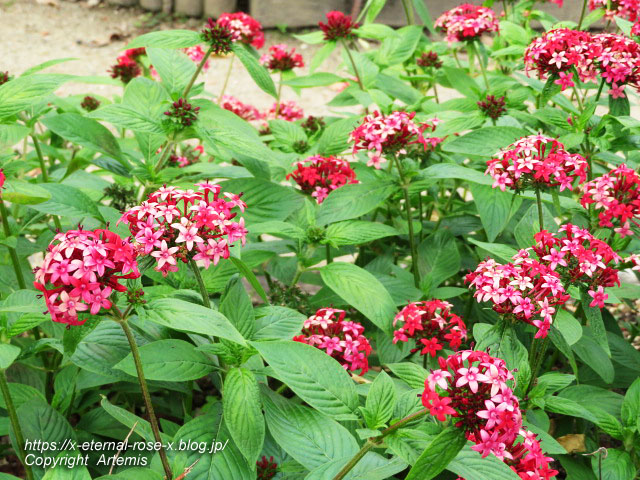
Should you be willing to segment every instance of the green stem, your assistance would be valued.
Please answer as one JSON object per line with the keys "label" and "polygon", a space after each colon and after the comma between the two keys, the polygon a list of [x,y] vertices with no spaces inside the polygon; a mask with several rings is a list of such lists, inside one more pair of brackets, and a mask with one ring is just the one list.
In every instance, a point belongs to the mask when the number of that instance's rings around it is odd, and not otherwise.
{"label": "green stem", "polygon": [[295,286],[300,278],[303,272],[303,269],[300,269],[299,266],[294,277],[291,284],[293,286]]}
{"label": "green stem", "polygon": [[[471,42],[469,45],[469,49],[473,50],[474,53],[477,58],[481,73],[487,90],[488,91],[490,87],[489,86],[488,80],[485,68],[484,62],[481,56],[480,51],[476,46],[475,42]],[[470,62],[471,65],[471,59]]]}
{"label": "green stem", "polygon": [[342,38],[341,42],[343,46],[344,47],[353,69],[356,80],[361,90],[364,91],[365,89],[363,84],[355,62],[353,57],[345,41]]}
{"label": "green stem", "polygon": [[577,85],[574,85],[574,90],[580,113],[581,113],[584,111],[584,107],[582,102],[581,97],[578,90]]}
{"label": "green stem", "polygon": [[340,471],[332,480],[342,480],[357,464],[369,451],[382,443],[382,439],[410,422],[419,418],[420,418],[428,413],[428,409],[425,408],[404,418],[385,429],[381,433],[378,437],[370,438],[363,446],[360,450]]}
{"label": "green stem", "polygon": [[9,415],[10,421],[15,437],[18,448],[18,452],[21,458],[20,459],[24,466],[27,480],[33,480],[34,478],[31,467],[25,461],[25,457],[26,457],[24,448],[25,444],[24,437],[19,421],[18,417],[9,388],[5,372],[5,370],[0,370],[0,389],[5,400],[7,410]]}
{"label": "green stem", "polygon": [[223,97],[225,93],[231,75],[233,63],[234,63],[235,55],[233,55],[230,60],[229,65],[227,72],[222,89],[219,95],[217,102],[218,105],[220,105]]}
{"label": "green stem", "polygon": [[414,15],[413,6],[411,5],[409,0],[402,0],[402,3],[407,22],[408,25],[412,25],[415,23],[414,19]]}
{"label": "green stem", "polygon": [[582,23],[584,19],[586,11],[587,4],[587,0],[583,0],[583,3],[579,21],[577,26],[577,30],[581,30]]}
{"label": "green stem", "polygon": [[329,264],[333,262],[333,259],[331,253],[331,248],[329,244],[327,244],[326,247],[326,263]]}
{"label": "green stem", "polygon": [[537,375],[549,342],[549,338],[548,336],[543,339],[535,338],[532,347],[532,355],[530,361],[531,375],[531,379],[529,383],[525,392],[525,396],[529,393],[532,388]]}
{"label": "green stem", "polygon": [[541,194],[539,189],[536,189],[536,197],[538,214],[539,224],[539,229],[541,232],[544,228],[544,220],[542,204],[541,198]]}
{"label": "green stem", "polygon": [[279,111],[281,102],[281,95],[283,84],[283,73],[284,72],[280,71],[279,78],[279,82],[277,94],[275,110],[274,114],[274,118],[277,119],[279,115]]}
{"label": "green stem", "polygon": [[[150,422],[151,428],[156,442],[163,444],[156,416],[153,407],[145,378],[144,376],[142,363],[138,347],[133,333],[128,324],[127,319],[121,316],[118,320],[128,340],[135,365],[139,382]],[[173,478],[166,453],[162,446],[159,451],[160,458],[166,475],[167,480]]]}
{"label": "green stem", "polygon": [[602,79],[599,86],[595,100],[596,105],[601,96],[605,82],[605,79]]}
{"label": "green stem", "polygon": [[[39,161],[42,173],[43,182],[47,183],[49,182],[49,178],[44,158],[40,145],[35,133],[33,133],[29,136],[31,136]],[[58,231],[62,231],[62,227],[59,219],[56,215],[52,215],[53,220],[56,227]]]}
{"label": "green stem", "polygon": [[169,138],[167,142],[155,167],[154,171],[157,173],[161,170],[169,157],[171,151],[175,145],[173,138]]}
{"label": "green stem", "polygon": [[189,265],[191,268],[198,284],[203,303],[206,308],[211,308],[209,296],[205,285],[199,270],[199,268],[196,263],[193,259],[189,260]]}
{"label": "green stem", "polygon": [[395,155],[394,158],[402,184],[402,188],[406,207],[406,215],[408,224],[410,248],[411,252],[411,262],[414,279],[414,285],[419,289],[420,283],[418,268],[418,253],[414,235],[414,230],[412,220],[411,206],[408,186],[399,160]]}
{"label": "green stem", "polygon": [[[16,276],[20,289],[26,289],[26,284],[22,270],[20,266],[18,255],[16,250],[12,247],[7,246],[9,252]],[[9,238],[11,234],[8,218],[9,214],[0,193],[0,214],[2,217],[2,222],[5,238]]]}
{"label": "green stem", "polygon": [[438,104],[440,103],[438,95],[438,92],[436,86],[436,81],[434,77],[433,86],[433,90],[436,103]]}
{"label": "green stem", "polygon": [[182,97],[186,99],[188,94],[193,86],[195,81],[205,64],[211,54],[213,50],[213,47],[210,47],[205,54],[191,78],[184,91],[183,92]]}

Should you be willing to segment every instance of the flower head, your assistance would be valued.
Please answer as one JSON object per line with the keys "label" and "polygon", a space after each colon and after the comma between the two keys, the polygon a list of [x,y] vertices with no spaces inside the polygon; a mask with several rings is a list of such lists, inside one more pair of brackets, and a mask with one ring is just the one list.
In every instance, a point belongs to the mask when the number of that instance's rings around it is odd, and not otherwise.
{"label": "flower head", "polygon": [[100,105],[100,101],[99,101],[95,98],[91,96],[85,96],[81,104],[81,107],[85,110],[89,112],[96,110]]}
{"label": "flower head", "polygon": [[621,34],[594,34],[590,52],[590,56],[593,60],[593,64],[598,71],[600,77],[606,81],[610,88],[609,93],[613,98],[624,97],[623,89],[626,84],[640,90],[640,44]]}
{"label": "flower head", "polygon": [[588,6],[590,11],[601,9],[605,11],[604,18],[610,21],[614,20],[616,17],[620,17],[629,21],[634,22],[638,20],[638,12],[640,8],[640,0],[589,0]]}
{"label": "flower head", "polygon": [[0,168],[0,196],[2,192],[3,187],[4,189],[4,184],[6,180],[6,177],[3,171],[4,170]]}
{"label": "flower head", "polygon": [[8,71],[4,71],[6,72],[0,72],[0,86],[8,82],[11,78]]}
{"label": "flower head", "polygon": [[278,466],[274,459],[272,455],[268,460],[266,456],[262,456],[261,460],[256,462],[257,468],[257,480],[270,480],[274,478],[278,471]]}
{"label": "flower head", "polygon": [[295,52],[295,48],[288,49],[287,45],[283,44],[277,44],[269,47],[268,53],[263,54],[260,58],[260,63],[272,71],[288,71],[298,67],[303,67],[304,65],[303,59],[301,55]]}
{"label": "flower head", "polygon": [[470,4],[463,4],[445,12],[436,20],[435,25],[436,29],[445,34],[446,38],[449,43],[475,40],[482,36],[485,32],[498,32],[498,20],[494,11],[489,8]]}
{"label": "flower head", "polygon": [[120,78],[121,81],[126,84],[130,82],[134,78],[142,74],[142,70],[136,61],[126,56],[122,56],[118,58],[117,64],[116,64],[111,67],[110,73],[112,78]]}
{"label": "flower head", "polygon": [[383,155],[396,155],[406,153],[408,145],[421,144],[425,150],[429,147],[434,147],[443,140],[435,138],[425,138],[424,134],[425,130],[435,130],[435,123],[425,122],[418,124],[413,121],[416,112],[409,113],[401,111],[396,111],[386,116],[377,111],[365,116],[361,125],[351,132],[349,139],[354,143],[353,153],[363,150],[367,151],[369,158],[368,164],[379,168]]}
{"label": "flower head", "polygon": [[407,342],[410,338],[414,340],[417,346],[411,352],[420,350],[422,355],[428,354],[435,358],[437,352],[446,345],[454,351],[459,349],[463,340],[467,338],[466,326],[460,317],[450,312],[452,305],[441,300],[433,300],[422,302],[413,302],[404,307],[396,316],[393,323],[395,329],[393,343],[400,341]]}
{"label": "flower head", "polygon": [[310,345],[325,351],[329,355],[336,359],[346,370],[353,371],[360,369],[361,376],[369,370],[368,357],[371,352],[371,347],[367,338],[363,335],[364,329],[361,324],[345,320],[345,311],[331,308],[318,309],[315,315],[308,318],[303,325],[302,334],[293,338],[293,340]]}
{"label": "flower head", "polygon": [[184,99],[180,97],[177,101],[173,102],[169,110],[165,111],[164,114],[166,116],[165,121],[172,129],[180,129],[191,126],[197,119],[197,117],[200,107],[194,107]]}
{"label": "flower head", "polygon": [[308,158],[303,162],[297,162],[295,170],[285,177],[288,179],[292,178],[301,188],[304,192],[312,195],[316,200],[318,204],[322,202],[330,192],[344,185],[349,184],[358,183],[355,172],[351,168],[348,161],[334,156],[326,157],[317,155]]}
{"label": "flower head", "polygon": [[183,146],[179,155],[177,153],[170,155],[169,160],[170,164],[179,168],[184,168],[188,166],[199,162],[202,154],[204,153],[204,148],[202,145],[198,145],[198,146],[194,148],[190,146]]}
{"label": "flower head", "polygon": [[416,61],[417,65],[423,68],[427,69],[437,69],[441,68],[443,64],[439,57],[437,53],[432,51],[422,53],[420,57]]}
{"label": "flower head", "polygon": [[323,33],[325,41],[330,41],[340,39],[351,40],[356,36],[353,30],[359,28],[360,25],[352,20],[352,17],[339,11],[331,11],[326,14],[327,23],[319,22],[318,25]]}
{"label": "flower head", "polygon": [[264,118],[271,119],[278,119],[292,122],[304,118],[304,112],[301,106],[294,101],[283,101],[278,104],[275,102],[264,116]]}
{"label": "flower head", "polygon": [[478,101],[477,104],[482,112],[486,117],[490,118],[495,121],[507,111],[505,107],[505,98],[506,97],[502,96],[498,98],[492,95],[487,95],[485,101]]}
{"label": "flower head", "polygon": [[223,13],[217,20],[218,25],[229,30],[232,34],[233,41],[249,44],[258,49],[264,47],[264,35],[261,24],[251,16],[243,12],[235,13]]}
{"label": "flower head", "polygon": [[201,32],[201,37],[204,43],[208,44],[211,49],[213,55],[224,55],[230,52],[234,38],[234,34],[228,25],[220,24],[217,23],[210,17]]}
{"label": "flower head", "polygon": [[262,119],[263,117],[259,110],[251,105],[242,102],[236,98],[230,95],[223,95],[220,105],[223,109],[230,111],[247,121],[253,121]]}
{"label": "flower head", "polygon": [[169,272],[178,271],[177,260],[186,263],[190,260],[201,260],[207,269],[212,262],[215,266],[221,258],[228,258],[230,254],[229,247],[238,240],[244,244],[247,232],[244,226],[244,219],[233,221],[237,214],[233,211],[235,207],[243,210],[246,206],[237,195],[227,200],[227,194],[220,196],[220,186],[209,182],[197,184],[198,191],[182,190],[172,186],[161,188],[150,195],[148,200],[124,213],[119,221],[129,225],[130,231],[134,238],[134,244],[140,255],[150,255],[156,259],[156,270],[166,276]]}
{"label": "flower head", "polygon": [[49,312],[53,321],[73,325],[82,325],[87,319],[79,319],[78,312],[87,312],[95,316],[103,309],[109,310],[112,306],[110,298],[113,291],[125,292],[127,287],[118,283],[123,280],[140,277],[136,261],[136,252],[129,240],[123,240],[116,234],[107,230],[99,229],[92,231],[79,229],[57,234],[49,246],[41,267],[36,269],[34,286],[43,294]]}

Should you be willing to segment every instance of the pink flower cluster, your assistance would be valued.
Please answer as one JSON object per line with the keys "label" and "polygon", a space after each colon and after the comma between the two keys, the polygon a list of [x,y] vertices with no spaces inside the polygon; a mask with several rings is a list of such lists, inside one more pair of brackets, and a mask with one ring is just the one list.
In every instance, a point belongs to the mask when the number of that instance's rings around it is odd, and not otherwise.
{"label": "pink flower cluster", "polygon": [[263,54],[260,58],[260,63],[272,71],[288,71],[298,67],[303,67],[304,65],[303,59],[301,55],[295,52],[295,48],[288,49],[287,44],[277,44],[269,47],[268,53]]}
{"label": "pink flower cluster", "polygon": [[490,258],[479,263],[475,271],[466,275],[465,282],[469,284],[469,288],[475,288],[474,297],[479,302],[491,301],[493,310],[500,315],[511,319],[525,322],[538,328],[535,338],[546,337],[552,324],[556,308],[567,302],[569,298],[561,281],[560,276],[552,267],[529,257],[527,251],[522,251],[514,257],[511,263],[501,264]]}
{"label": "pink flower cluster", "polygon": [[609,85],[609,93],[614,98],[625,97],[623,90],[625,85],[630,85],[640,90],[640,45],[634,41],[622,35],[614,34],[598,34],[593,36],[593,41],[590,55],[599,74]]}
{"label": "pink flower cluster", "polygon": [[[206,53],[203,48],[199,45],[190,47],[183,49],[183,52],[196,64],[200,63],[204,57]],[[203,66],[202,70],[206,72],[210,66],[210,60],[208,59]]]}
{"label": "pink flower cluster", "polygon": [[348,161],[334,156],[326,157],[316,155],[309,158],[302,162],[295,163],[296,169],[285,177],[288,179],[292,178],[301,188],[303,192],[311,194],[319,205],[328,196],[330,192],[344,185],[349,184],[358,183],[355,172],[352,170]]}
{"label": "pink flower cluster", "polygon": [[238,12],[236,13],[223,13],[217,20],[218,25],[227,29],[232,33],[233,41],[249,44],[258,49],[264,47],[264,34],[260,22],[244,12]]}
{"label": "pink flower cluster", "polygon": [[123,83],[127,84],[134,78],[142,74],[142,70],[138,62],[139,57],[146,54],[146,50],[144,47],[129,49],[125,51],[125,53],[117,57],[117,63],[110,68],[111,78],[120,78]]}
{"label": "pink flower cluster", "polygon": [[487,32],[497,32],[499,29],[499,23],[494,11],[489,8],[466,3],[468,4],[463,4],[443,13],[435,22],[435,28],[445,34],[446,39],[449,43],[476,40],[483,34]]}
{"label": "pink flower cluster", "polygon": [[87,311],[92,315],[97,315],[103,308],[107,310],[113,306],[110,298],[113,291],[125,292],[126,286],[119,284],[120,280],[140,277],[136,260],[136,251],[130,241],[121,239],[117,234],[101,229],[90,231],[79,229],[57,234],[49,246],[41,267],[36,269],[34,287],[43,294],[49,312],[53,321],[71,325],[81,325],[87,320],[79,318],[78,313]]}
{"label": "pink flower cluster", "polygon": [[395,111],[386,116],[375,110],[372,114],[366,115],[361,125],[351,132],[349,139],[354,143],[353,153],[363,150],[367,151],[369,159],[368,165],[379,169],[383,155],[395,155],[407,153],[407,146],[414,144],[421,144],[425,150],[429,147],[434,148],[444,139],[434,137],[428,138],[423,137],[425,130],[435,130],[437,123],[435,119],[431,122],[426,122],[418,124],[413,121],[416,112],[409,113],[401,111]]}
{"label": "pink flower cluster", "polygon": [[640,0],[589,0],[588,6],[591,11],[599,9],[605,10],[605,14],[604,18],[611,21],[618,17],[634,22],[638,19],[638,12],[640,9]]}
{"label": "pink flower cluster", "polygon": [[230,95],[223,95],[220,105],[223,109],[230,111],[234,113],[241,118],[247,121],[254,121],[262,119],[263,116],[256,107],[244,103],[238,99]]}
{"label": "pink flower cluster", "polygon": [[588,162],[580,154],[572,154],[566,151],[563,144],[554,139],[541,135],[532,135],[520,139],[496,154],[495,158],[488,160],[485,174],[489,174],[494,179],[493,188],[499,188],[503,191],[508,187],[513,190],[520,191],[529,188],[540,189],[540,188],[560,186],[560,191],[567,189],[572,190],[572,184],[577,178],[579,183],[586,181]]}
{"label": "pink flower cluster", "polygon": [[3,171],[4,170],[0,168],[0,196],[2,192],[3,187],[4,189],[4,185],[6,178],[6,177]]}
{"label": "pink flower cluster", "polygon": [[460,317],[450,312],[451,304],[441,300],[430,300],[432,301],[413,302],[404,307],[396,316],[393,323],[394,327],[398,327],[394,332],[393,343],[402,342],[407,342],[410,338],[415,340],[417,346],[412,351],[412,353],[421,349],[420,354],[435,357],[438,351],[443,349],[445,343],[454,351],[459,349],[462,341],[467,339],[466,325]]}
{"label": "pink flower cluster", "polygon": [[[292,101],[282,101],[279,105],[275,102],[264,116],[265,118],[272,119],[279,119],[292,122],[293,121],[301,119],[304,117],[304,112],[301,106],[298,105],[295,101],[291,100]],[[277,107],[277,113],[275,112]]]}
{"label": "pink flower cluster", "polygon": [[154,257],[157,263],[156,270],[165,275],[178,270],[177,259],[185,263],[192,259],[196,261],[201,260],[207,269],[212,262],[215,266],[221,258],[228,258],[230,254],[229,247],[235,242],[240,240],[244,246],[247,232],[242,217],[239,222],[232,221],[238,214],[232,211],[236,206],[243,212],[246,205],[238,195],[224,192],[224,198],[220,197],[221,185],[206,182],[196,184],[199,191],[182,190],[172,186],[165,186],[150,195],[148,200],[124,213],[119,221],[129,225],[130,232],[134,237],[136,246],[140,254]]}
{"label": "pink flower cluster", "polygon": [[623,164],[608,173],[584,184],[582,188],[583,194],[581,201],[583,207],[593,204],[599,216],[599,226],[609,228],[614,227],[614,220],[618,226],[614,230],[623,237],[632,234],[630,222],[640,228],[637,218],[640,217],[640,174]]}
{"label": "pink flower cluster", "polygon": [[325,351],[329,355],[337,360],[346,370],[353,371],[361,369],[360,375],[364,374],[369,370],[368,357],[371,352],[371,347],[367,338],[363,335],[364,327],[359,323],[345,320],[345,311],[332,308],[322,308],[304,322],[302,334],[294,337],[293,340],[310,345]]}
{"label": "pink flower cluster", "polygon": [[339,11],[331,11],[326,14],[327,23],[319,22],[318,25],[323,33],[324,35],[324,40],[329,41],[340,39],[352,40],[355,36],[353,30],[359,28],[360,25],[352,20],[352,17]]}
{"label": "pink flower cluster", "polygon": [[446,421],[448,415],[454,418],[456,427],[463,429],[467,439],[475,444],[472,449],[479,452],[484,457],[492,454],[504,462],[523,480],[547,480],[557,475],[557,471],[550,469],[549,464],[553,459],[545,455],[535,435],[524,427],[519,402],[508,383],[515,380],[502,359],[491,357],[487,352],[466,350],[452,354],[447,358],[438,358],[440,368],[432,371],[425,381],[425,389],[422,395],[422,403],[438,421]]}
{"label": "pink flower cluster", "polygon": [[201,156],[204,152],[204,147],[201,145],[199,145],[194,148],[188,147],[183,147],[180,155],[176,154],[172,154],[169,158],[169,163],[179,168],[184,168],[188,166],[199,162]]}
{"label": "pink flower cluster", "polygon": [[[558,273],[565,285],[578,285],[588,289],[588,293],[593,299],[589,306],[603,308],[608,295],[604,292],[604,288],[620,285],[618,270],[609,266],[620,261],[619,255],[605,242],[596,238],[587,230],[571,224],[564,224],[560,228],[558,233],[553,233],[543,230],[534,236],[536,244],[531,248],[539,258],[541,262]],[[521,251],[523,257],[529,254],[525,251]]]}

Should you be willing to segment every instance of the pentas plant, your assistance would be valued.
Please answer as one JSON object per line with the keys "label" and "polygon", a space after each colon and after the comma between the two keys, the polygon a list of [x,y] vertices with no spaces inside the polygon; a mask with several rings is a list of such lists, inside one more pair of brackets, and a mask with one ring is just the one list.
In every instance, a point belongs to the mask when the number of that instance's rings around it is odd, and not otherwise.
{"label": "pentas plant", "polygon": [[235,97],[228,95],[223,95],[220,105],[223,108],[234,113],[241,118],[247,121],[255,121],[263,119],[263,114],[254,106],[244,103]]}
{"label": "pentas plant", "polygon": [[125,84],[129,83],[132,79],[142,74],[144,72],[138,62],[138,58],[143,55],[146,55],[146,49],[142,46],[141,48],[129,49],[122,55],[117,58],[117,63],[110,68],[111,77],[115,79],[118,78]]}
{"label": "pentas plant", "polygon": [[221,258],[228,258],[230,254],[230,247],[237,242],[245,243],[247,232],[244,226],[244,219],[233,221],[237,214],[235,208],[243,212],[246,206],[239,196],[225,191],[221,197],[221,186],[208,182],[196,184],[198,191],[184,190],[171,186],[165,186],[150,195],[147,200],[125,212],[119,221],[127,224],[134,238],[134,244],[140,255],[149,255],[156,259],[156,269],[165,276],[169,273],[178,271],[178,262],[201,261],[205,268],[218,263]]}
{"label": "pentas plant", "polygon": [[229,24],[217,24],[212,18],[208,18],[207,22],[201,33],[201,40],[208,45],[211,54],[216,55],[224,55],[230,52],[233,42],[238,38],[231,28]]}
{"label": "pentas plant", "polygon": [[165,123],[171,130],[179,130],[192,125],[196,121],[200,107],[194,106],[186,101],[183,97],[177,100],[178,101],[173,102],[168,110],[164,112],[165,117]]}
{"label": "pentas plant", "polygon": [[640,8],[640,2],[637,0],[589,0],[588,5],[589,10],[604,10],[604,18],[612,22],[617,17],[625,19],[634,23],[638,17],[638,12]]}
{"label": "pentas plant", "polygon": [[640,175],[626,165],[622,164],[605,174],[586,183],[582,187],[583,194],[580,201],[583,207],[587,208],[592,204],[597,212],[600,226],[611,228],[622,237],[634,234],[630,226],[640,227],[637,219],[640,215]]}
{"label": "pentas plant", "polygon": [[485,173],[490,175],[494,180],[493,187],[505,191],[507,187],[517,192],[530,188],[538,190],[558,186],[560,191],[573,189],[573,184],[577,181],[579,185],[587,180],[588,163],[586,159],[578,154],[569,153],[560,141],[541,135],[532,135],[520,139],[497,153],[495,157],[487,161],[487,169]]}
{"label": "pentas plant", "polygon": [[593,36],[592,46],[597,50],[591,55],[601,77],[610,87],[609,93],[613,98],[624,97],[624,85],[630,85],[637,89],[640,89],[640,46],[634,41],[622,35],[614,34],[599,34]]}
{"label": "pentas plant", "polygon": [[506,104],[504,96],[497,98],[493,95],[487,95],[484,101],[478,101],[477,104],[483,114],[484,115],[492,120],[494,124],[497,119],[504,115],[508,111],[505,107]]}
{"label": "pentas plant", "polygon": [[354,30],[360,27],[359,23],[353,21],[352,17],[339,11],[331,11],[326,14],[326,23],[321,21],[317,24],[322,32],[323,32],[324,40],[331,41],[342,39],[347,40],[352,40],[357,37]]}
{"label": "pentas plant", "polygon": [[41,266],[36,269],[34,287],[43,294],[48,311],[53,321],[70,325],[83,325],[88,317],[79,318],[81,312],[96,315],[112,308],[111,294],[115,292],[125,292],[128,288],[119,282],[124,280],[138,278],[140,274],[136,261],[137,253],[129,239],[124,240],[114,233],[101,228],[93,231],[80,229],[57,233],[48,249]]}
{"label": "pentas plant", "polygon": [[298,162],[294,164],[296,168],[293,172],[287,174],[286,179],[292,179],[299,185],[303,192],[311,195],[319,205],[328,196],[330,192],[344,185],[357,183],[356,174],[352,169],[348,161],[334,156],[324,157],[317,155],[309,158],[302,162]]}
{"label": "pentas plant", "polygon": [[93,111],[99,108],[101,102],[96,99],[95,97],[89,96],[85,96],[81,104],[81,107],[85,110],[89,112]]}
{"label": "pentas plant", "polygon": [[230,31],[234,41],[248,44],[258,49],[264,47],[264,35],[261,23],[249,15],[243,12],[238,12],[234,13],[224,13],[218,18],[217,23],[219,26]]}
{"label": "pentas plant", "polygon": [[452,304],[441,300],[432,300],[421,302],[413,302],[404,307],[394,318],[393,325],[395,329],[393,333],[393,343],[415,341],[416,347],[410,351],[415,352],[419,350],[421,355],[429,355],[433,357],[446,346],[450,349],[455,351],[459,349],[463,341],[467,339],[467,330],[464,321],[457,315],[451,312]]}
{"label": "pentas plant", "polygon": [[269,46],[268,53],[263,54],[260,58],[260,63],[272,71],[279,72],[284,72],[289,71],[295,68],[299,68],[304,67],[304,62],[301,54],[295,52],[295,48],[290,48],[285,44],[278,44]]}
{"label": "pentas plant", "polygon": [[345,320],[346,311],[332,308],[322,308],[304,322],[301,335],[294,336],[293,340],[313,346],[324,351],[339,362],[345,370],[352,371],[360,370],[360,375],[364,375],[369,369],[368,358],[372,349],[368,339],[364,335],[364,327],[359,323]]}
{"label": "pentas plant", "polygon": [[257,480],[269,480],[273,479],[278,472],[278,464],[274,460],[273,455],[268,458],[266,456],[262,456],[262,458],[256,463],[257,469]]}
{"label": "pentas plant", "polygon": [[446,39],[449,43],[474,41],[480,38],[484,33],[496,32],[500,29],[497,17],[495,13],[492,9],[486,7],[470,4],[462,4],[442,14],[435,22],[435,27],[445,35]]}

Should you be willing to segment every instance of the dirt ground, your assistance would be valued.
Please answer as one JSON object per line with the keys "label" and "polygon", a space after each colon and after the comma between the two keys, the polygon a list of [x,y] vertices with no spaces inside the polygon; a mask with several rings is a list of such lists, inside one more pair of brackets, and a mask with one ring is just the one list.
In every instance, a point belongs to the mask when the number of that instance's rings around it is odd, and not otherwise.
{"label": "dirt ground", "polygon": [[[132,8],[116,8],[104,5],[90,8],[85,0],[75,3],[59,0],[0,0],[0,30],[2,37],[0,44],[0,72],[8,71],[10,75],[18,75],[27,69],[40,63],[57,58],[73,57],[79,59],[49,68],[47,72],[108,76],[108,70],[129,40],[138,35],[154,29],[173,28],[199,28],[203,21],[194,19],[166,22],[151,27],[153,19],[148,12]],[[274,100],[257,88],[240,62],[234,62],[231,79],[227,88],[228,93],[261,109],[271,106]],[[303,108],[306,114],[323,115],[330,113],[325,104],[337,93],[327,88],[304,89],[300,97],[286,87],[283,92],[284,100],[296,100]],[[106,85],[67,83],[57,92],[62,95],[92,93],[108,97],[122,92],[121,87]],[[210,70],[202,75],[206,82],[207,90],[215,95],[221,90],[228,67],[229,59],[214,59]],[[302,43],[277,31],[267,33],[265,49],[271,44],[285,42],[297,48],[308,64],[316,48]],[[320,68],[324,71],[334,71],[340,64],[339,58],[334,55]],[[307,74],[307,68],[296,70],[299,75]]]}

